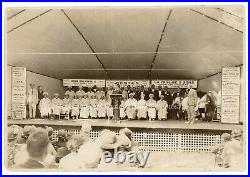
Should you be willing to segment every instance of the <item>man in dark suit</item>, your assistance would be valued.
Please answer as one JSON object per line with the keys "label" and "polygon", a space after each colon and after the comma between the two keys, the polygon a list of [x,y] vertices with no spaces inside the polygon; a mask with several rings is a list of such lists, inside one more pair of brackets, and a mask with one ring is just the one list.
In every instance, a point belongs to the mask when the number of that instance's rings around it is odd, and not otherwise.
{"label": "man in dark suit", "polygon": [[173,100],[177,97],[181,97],[181,90],[179,86],[177,89],[178,90],[174,92],[172,97],[173,99]]}
{"label": "man in dark suit", "polygon": [[137,86],[140,87],[136,89],[138,90],[136,90],[134,98],[138,100],[136,101],[140,100],[142,95],[143,95],[145,100],[148,100],[149,99],[148,94],[143,85],[139,86],[141,87]]}
{"label": "man in dark suit", "polygon": [[[151,94],[155,95],[154,96],[154,99],[157,101],[159,99],[157,95],[158,95],[158,91],[155,89],[155,85],[153,84],[152,84],[149,89],[148,91],[148,95]],[[158,98],[158,99],[157,100],[157,98]]]}
{"label": "man in dark suit", "polygon": [[166,85],[163,90],[164,92],[164,98],[167,102],[169,106],[172,105],[172,101],[173,101],[171,93],[168,91],[168,87]]}
{"label": "man in dark suit", "polygon": [[41,169],[46,167],[44,163],[44,161],[47,156],[48,151],[49,139],[47,131],[43,129],[39,129],[32,133],[27,140],[27,145],[26,149],[29,157],[28,158],[24,163],[19,165],[13,168],[24,169]]}

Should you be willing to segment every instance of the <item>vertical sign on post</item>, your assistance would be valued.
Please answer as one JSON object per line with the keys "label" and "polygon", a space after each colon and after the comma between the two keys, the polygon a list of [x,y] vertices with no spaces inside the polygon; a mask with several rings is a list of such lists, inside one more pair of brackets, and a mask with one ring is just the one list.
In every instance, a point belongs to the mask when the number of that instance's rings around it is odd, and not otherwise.
{"label": "vertical sign on post", "polygon": [[12,118],[15,119],[21,119],[26,118],[26,68],[20,67],[12,67]]}
{"label": "vertical sign on post", "polygon": [[226,68],[222,68],[222,91],[221,110],[222,108],[221,117],[221,122],[224,123],[239,123],[240,117],[239,118],[240,112],[240,67],[228,67]]}

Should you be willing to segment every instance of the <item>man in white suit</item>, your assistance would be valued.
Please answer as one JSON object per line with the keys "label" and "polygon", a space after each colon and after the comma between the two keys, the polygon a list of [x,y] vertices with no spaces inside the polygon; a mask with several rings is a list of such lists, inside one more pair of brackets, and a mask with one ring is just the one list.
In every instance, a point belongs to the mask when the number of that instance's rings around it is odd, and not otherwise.
{"label": "man in white suit", "polygon": [[188,112],[188,121],[184,123],[189,124],[193,124],[195,120],[195,108],[197,104],[197,94],[196,90],[192,89],[192,85],[189,85],[188,89],[189,88],[188,96],[187,94],[188,99],[187,103],[188,107],[187,114]]}
{"label": "man in white suit", "polygon": [[31,82],[30,87],[27,92],[27,102],[29,110],[29,117],[30,119],[35,118],[36,112],[36,106],[38,103],[38,90],[36,89],[34,84],[32,83]]}

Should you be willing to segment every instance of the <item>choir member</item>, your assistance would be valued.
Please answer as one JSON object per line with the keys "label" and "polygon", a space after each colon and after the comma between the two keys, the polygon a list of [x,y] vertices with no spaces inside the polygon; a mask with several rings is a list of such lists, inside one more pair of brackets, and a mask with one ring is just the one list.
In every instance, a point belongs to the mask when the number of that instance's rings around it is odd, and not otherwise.
{"label": "choir member", "polygon": [[105,118],[106,116],[106,110],[107,102],[106,102],[104,94],[103,96],[102,94],[99,100],[98,99],[97,108],[98,118]]}
{"label": "choir member", "polygon": [[97,118],[97,100],[95,95],[94,93],[91,97],[90,102],[90,117],[93,118]]}
{"label": "choir member", "polygon": [[32,84],[31,82],[30,87],[27,92],[27,102],[29,110],[29,117],[30,119],[35,118],[36,114],[36,107],[38,103],[38,92],[33,83]]}
{"label": "choir member", "polygon": [[76,93],[72,90],[72,86],[68,86],[68,90],[64,93],[67,94],[68,94],[71,101],[72,99],[73,101],[75,94]]}
{"label": "choir member", "polygon": [[90,109],[90,101],[86,92],[85,94],[84,92],[83,96],[82,100],[81,98],[79,102],[80,108],[80,118],[86,119],[89,118],[90,111],[89,107]]}
{"label": "choir member", "polygon": [[136,112],[137,100],[133,98],[134,94],[132,93],[129,94],[129,99],[126,100],[125,107],[125,111],[128,118],[129,119],[135,119],[136,117]]}
{"label": "choir member", "polygon": [[126,104],[127,97],[123,95],[122,98],[121,103],[119,109],[120,120],[121,119],[125,119],[126,115],[125,110],[125,102]]}
{"label": "choir member", "polygon": [[154,98],[157,102],[160,98],[162,94],[164,97],[164,92],[161,85],[159,85],[158,87],[158,91],[157,89],[156,94],[154,94]]}
{"label": "choir member", "polygon": [[152,94],[149,95],[149,100],[147,102],[148,114],[149,120],[155,120],[156,116],[156,107],[157,105],[155,100],[154,99],[154,95]]}
{"label": "choir member", "polygon": [[158,93],[156,89],[155,90],[155,85],[153,84],[151,84],[150,88],[148,90],[148,94],[153,94],[154,97],[157,97]]}
{"label": "choir member", "polygon": [[123,98],[128,99],[128,94],[124,87],[121,87],[122,95]]}
{"label": "choir member", "polygon": [[172,105],[172,96],[170,92],[168,91],[168,87],[166,86],[165,85],[164,90],[163,88],[165,98],[163,98],[167,101],[168,105]]}
{"label": "choir member", "polygon": [[42,98],[39,104],[39,108],[42,118],[49,118],[49,116],[51,113],[51,101],[48,97],[48,93],[46,92],[43,93],[44,97],[45,98]]}
{"label": "choir member", "polygon": [[166,120],[167,118],[167,113],[168,105],[167,101],[164,100],[164,95],[161,95],[160,98],[159,102],[158,100],[157,103],[158,119],[161,120]]}
{"label": "choir member", "polygon": [[38,93],[38,104],[36,106],[36,116],[39,118],[41,118],[40,112],[38,107],[40,106],[38,106],[40,102],[40,101],[43,97],[43,95],[44,89],[42,85],[40,85],[37,87]]}
{"label": "choir member", "polygon": [[187,118],[187,117],[188,103],[187,105],[188,101],[188,98],[186,94],[185,94],[183,99],[181,103],[181,109],[182,113],[181,111],[182,117],[185,121]]}
{"label": "choir member", "polygon": [[63,101],[62,99],[61,114],[65,114],[64,115],[66,114],[66,119],[69,119],[69,115],[71,106],[71,101],[69,95],[70,94],[65,94]]}
{"label": "choir member", "polygon": [[172,112],[174,114],[172,114],[176,120],[180,119],[180,115],[181,103],[181,98],[179,94],[178,96],[174,98],[172,105],[172,109],[173,107]]}
{"label": "choir member", "polygon": [[107,105],[106,103],[106,111],[108,119],[108,120],[112,119],[114,115],[113,110],[112,100],[108,101],[106,101]]}
{"label": "choir member", "polygon": [[52,114],[56,117],[54,118],[59,118],[61,110],[62,102],[63,101],[59,98],[59,94],[57,92],[56,94],[55,92],[54,97],[51,102]]}
{"label": "choir member", "polygon": [[79,100],[77,95],[76,94],[71,102],[71,117],[74,119],[78,119],[79,115],[79,106],[80,108]]}
{"label": "choir member", "polygon": [[84,89],[83,91],[83,86],[79,86],[79,90],[76,92],[76,96],[77,95],[79,99],[81,99],[85,93]]}
{"label": "choir member", "polygon": [[137,118],[140,119],[146,119],[147,117],[147,101],[145,99],[145,95],[141,95],[141,99],[137,102]]}

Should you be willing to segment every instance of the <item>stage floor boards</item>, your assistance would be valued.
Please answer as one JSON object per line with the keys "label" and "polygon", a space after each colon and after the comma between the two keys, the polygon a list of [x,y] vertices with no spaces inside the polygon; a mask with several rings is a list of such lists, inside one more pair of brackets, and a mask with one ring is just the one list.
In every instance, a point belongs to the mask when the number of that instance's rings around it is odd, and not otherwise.
{"label": "stage floor boards", "polygon": [[242,128],[243,126],[244,125],[228,124],[224,124],[217,122],[210,122],[196,121],[193,125],[189,125],[185,124],[185,121],[175,120],[160,121],[156,120],[157,121],[139,120],[123,120],[119,123],[111,120],[109,121],[105,119],[92,119],[64,120],[56,120],[36,119],[27,119],[23,120],[8,120],[9,125],[13,124],[24,125],[34,125],[41,126],[45,125],[52,126],[67,126],[80,127],[83,121],[84,122],[88,122],[94,127],[119,127],[137,128],[170,129],[186,129],[213,130],[232,130],[236,128]]}

